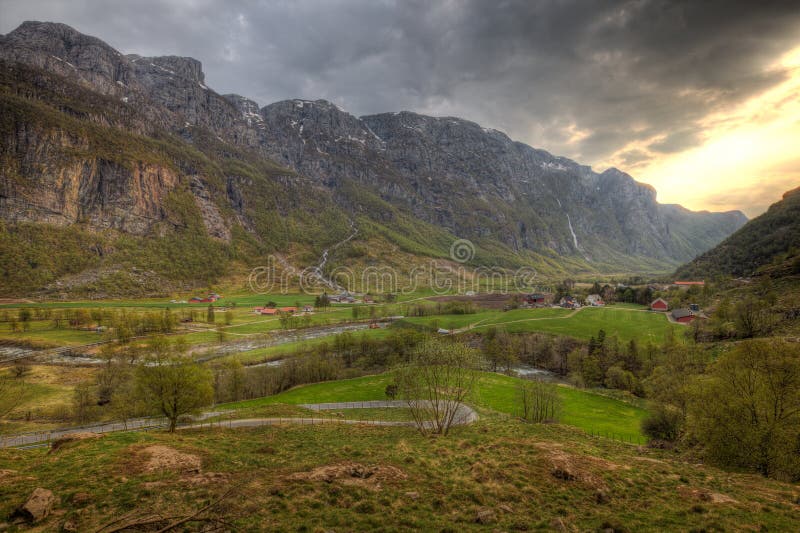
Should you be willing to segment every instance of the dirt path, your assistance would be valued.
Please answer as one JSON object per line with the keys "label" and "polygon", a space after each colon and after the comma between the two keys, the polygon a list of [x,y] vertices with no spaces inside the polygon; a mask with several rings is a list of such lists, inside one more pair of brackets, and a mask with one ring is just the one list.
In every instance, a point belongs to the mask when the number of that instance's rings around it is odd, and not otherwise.
{"label": "dirt path", "polygon": [[453,330],[453,333],[460,333],[474,329],[477,327],[502,326],[508,324],[524,322],[548,320],[557,320],[568,319],[574,316],[584,308],[573,309],[573,311],[566,315],[554,317],[535,317],[526,319],[522,319],[510,321],[487,323],[489,324],[481,324],[490,318],[479,321],[459,329]]}

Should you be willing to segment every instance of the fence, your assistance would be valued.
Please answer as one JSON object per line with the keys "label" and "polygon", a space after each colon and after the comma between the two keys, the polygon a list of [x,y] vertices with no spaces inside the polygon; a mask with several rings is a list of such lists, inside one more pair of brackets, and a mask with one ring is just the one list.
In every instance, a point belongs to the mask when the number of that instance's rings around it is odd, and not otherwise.
{"label": "fence", "polygon": [[632,445],[643,445],[647,443],[647,439],[643,438],[639,435],[635,436],[613,433],[615,432],[591,429],[586,432],[592,437],[605,438]]}
{"label": "fence", "polygon": [[[228,412],[218,411],[203,414],[201,419],[179,422],[178,429],[200,429],[271,426],[290,424],[304,425],[361,424],[390,427],[407,426],[414,426],[415,422],[410,419],[389,419],[376,417],[374,412],[360,417],[357,410],[368,409],[397,408],[408,408],[407,402],[399,400],[387,401],[344,402],[296,405],[312,412],[311,416],[264,416],[263,408],[242,409]],[[73,433],[89,432],[101,434],[120,431],[143,431],[165,428],[169,423],[165,417],[135,418],[126,422],[115,422],[66,428],[8,436],[0,436],[0,448],[11,447],[31,448],[50,445],[54,440]],[[469,406],[462,405],[459,409],[454,424],[459,425],[470,424],[478,418],[476,414]],[[347,417],[335,410],[354,410]],[[246,418],[250,414],[254,418]]]}
{"label": "fence", "polygon": [[167,419],[162,417],[152,417],[150,418],[140,418],[124,422],[117,422],[80,426],[6,436],[0,435],[0,448],[13,447],[29,447],[49,445],[53,441],[66,435],[83,432],[102,433],[121,431],[137,431],[164,427],[168,425]]}

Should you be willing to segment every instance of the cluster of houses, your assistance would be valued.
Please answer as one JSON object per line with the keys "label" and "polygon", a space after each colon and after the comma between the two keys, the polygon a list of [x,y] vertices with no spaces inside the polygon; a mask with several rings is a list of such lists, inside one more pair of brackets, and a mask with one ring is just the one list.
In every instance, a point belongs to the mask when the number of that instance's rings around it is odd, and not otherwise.
{"label": "cluster of houses", "polygon": [[356,294],[352,293],[348,291],[344,291],[337,295],[327,295],[329,303],[358,303],[371,304],[376,303],[372,297],[366,295],[359,299]]}
{"label": "cluster of houses", "polygon": [[[287,306],[285,307],[257,307],[253,308],[252,313],[259,315],[265,315],[269,316],[283,314],[293,315],[299,312],[298,306]],[[314,310],[313,306],[309,305],[305,305],[302,308],[302,314],[311,314]]]}
{"label": "cluster of houses", "polygon": [[[688,308],[683,308],[673,309],[670,314],[670,315],[675,322],[687,324],[700,317],[700,309],[698,304],[690,304]],[[670,307],[668,302],[662,298],[658,297],[650,305],[650,310],[658,312],[668,312]]]}
{"label": "cluster of houses", "polygon": [[[586,297],[583,303],[575,296],[563,296],[555,305],[559,307],[571,309],[578,309],[583,305],[587,306],[598,307],[604,306],[605,303],[599,294],[591,294]],[[537,308],[550,306],[551,295],[540,293],[525,294],[522,298],[521,308]]]}
{"label": "cluster of houses", "polygon": [[223,297],[216,293],[210,293],[205,297],[200,297],[196,296],[189,299],[189,303],[213,303],[217,301]]}
{"label": "cluster of houses", "polygon": [[577,298],[573,296],[568,296],[562,297],[558,304],[560,307],[568,309],[578,309],[582,307],[582,305],[590,307],[601,307],[605,305],[605,303],[599,294],[590,294],[585,299],[583,303]]}

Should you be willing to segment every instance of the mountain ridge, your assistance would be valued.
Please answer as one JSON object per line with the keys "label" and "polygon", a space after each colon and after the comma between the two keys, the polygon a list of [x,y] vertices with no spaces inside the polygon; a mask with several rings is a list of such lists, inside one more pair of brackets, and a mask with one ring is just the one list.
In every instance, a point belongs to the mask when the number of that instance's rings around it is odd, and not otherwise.
{"label": "mountain ridge", "polygon": [[676,276],[685,278],[690,277],[717,275],[745,277],[766,273],[774,274],[780,277],[787,275],[800,275],[800,186],[784,193],[781,199],[770,206],[766,212],[750,221],[719,244],[676,270]]}
{"label": "mountain ridge", "polygon": [[[257,242],[274,242],[275,225],[257,225],[254,219],[276,217],[282,209],[270,204],[243,208],[248,195],[236,188],[243,182],[281,192],[278,197],[297,187],[292,205],[308,211],[300,190],[307,186],[337,221],[360,220],[365,227],[361,239],[377,239],[415,254],[447,257],[447,240],[459,237],[474,240],[478,264],[537,265],[553,272],[610,271],[626,266],[641,270],[665,270],[704,251],[745,222],[742,213],[698,213],[657,203],[655,189],[614,168],[597,174],[591,168],[510,139],[506,134],[455,117],[429,117],[408,111],[357,117],[324,100],[286,100],[262,106],[241,95],[220,95],[206,86],[201,63],[193,58],[166,56],[148,58],[120,53],[97,38],[86,36],[64,24],[27,22],[0,39],[0,58],[5,62],[7,108],[45,104],[54,119],[28,140],[19,134],[38,120],[32,111],[8,122],[2,144],[16,171],[15,180],[5,179],[0,201],[0,217],[8,222],[53,223],[49,215],[37,219],[26,200],[38,195],[36,187],[53,190],[52,178],[64,181],[63,148],[92,153],[68,172],[74,190],[91,192],[98,181],[113,189],[113,182],[163,187],[155,203],[139,197],[124,200],[135,207],[162,218],[171,188],[183,188],[197,206],[209,236],[230,245],[242,231]],[[108,153],[98,160],[93,152],[101,137],[75,139],[74,132],[99,125],[112,127],[105,135],[140,135],[138,154],[128,154],[124,172],[108,165]],[[190,156],[214,167],[213,179],[174,154],[162,160],[170,169],[146,167],[142,160],[154,158],[153,143],[170,142],[174,152],[201,152]],[[263,175],[251,171],[246,178],[228,170],[238,161],[250,161],[255,167],[271,169]],[[76,213],[83,210],[64,196],[46,209]],[[16,64],[35,69],[25,74],[39,89],[14,82]],[[94,224],[127,232],[126,228],[95,213]],[[88,205],[107,205],[106,197],[99,193],[80,197]],[[143,224],[135,233],[143,236],[155,230]],[[41,89],[47,95],[33,101],[29,94]],[[308,242],[309,251],[325,244]],[[127,176],[131,167],[144,175]],[[36,159],[49,150],[48,161]],[[31,158],[33,166],[18,165]]]}

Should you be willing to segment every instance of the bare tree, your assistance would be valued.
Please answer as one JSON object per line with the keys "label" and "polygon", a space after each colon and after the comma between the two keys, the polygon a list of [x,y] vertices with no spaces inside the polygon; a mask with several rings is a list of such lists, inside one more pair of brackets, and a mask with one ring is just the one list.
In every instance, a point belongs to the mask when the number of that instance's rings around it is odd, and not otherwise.
{"label": "bare tree", "polygon": [[432,338],[421,343],[415,351],[409,363],[397,371],[398,395],[406,401],[419,431],[424,434],[432,433],[446,435],[451,427],[465,412],[463,405],[473,392],[478,378],[479,357],[476,351],[458,343]]}
{"label": "bare tree", "polygon": [[526,380],[520,384],[519,389],[520,414],[523,419],[529,422],[537,423],[541,423],[549,421],[557,421],[559,415],[561,403],[558,393],[556,385],[539,380]]}

